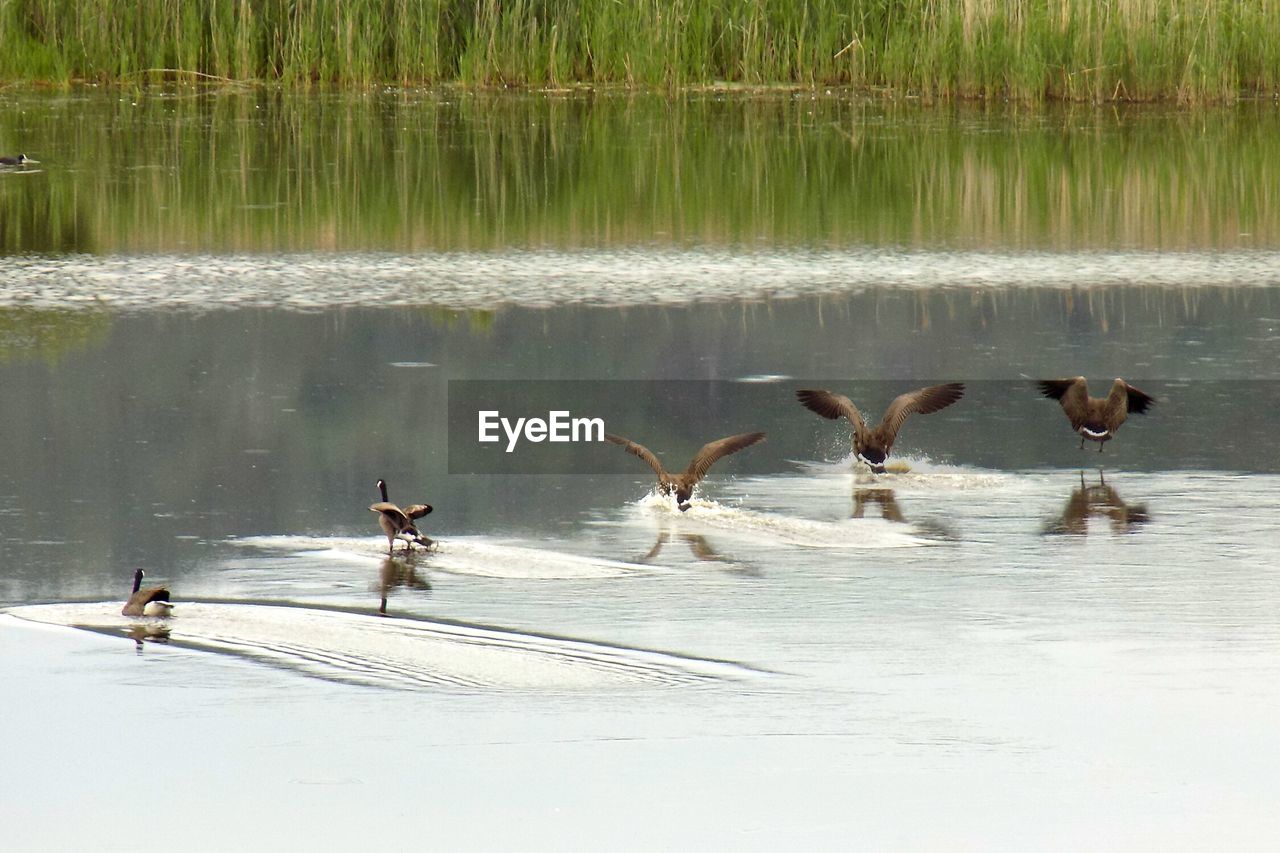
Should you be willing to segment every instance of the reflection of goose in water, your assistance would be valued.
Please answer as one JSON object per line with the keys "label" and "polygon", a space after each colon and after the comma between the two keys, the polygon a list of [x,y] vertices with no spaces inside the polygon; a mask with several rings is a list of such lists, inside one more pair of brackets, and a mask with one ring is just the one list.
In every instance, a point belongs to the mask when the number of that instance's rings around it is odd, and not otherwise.
{"label": "reflection of goose in water", "polygon": [[122,609],[122,615],[131,617],[150,616],[168,616],[173,609],[170,603],[170,594],[168,589],[164,587],[141,588],[141,583],[145,573],[141,568],[135,571],[132,593]]}
{"label": "reflection of goose in water", "polygon": [[370,506],[368,510],[379,513],[379,525],[388,539],[389,547],[389,555],[393,552],[395,540],[405,541],[407,551],[411,551],[414,543],[428,548],[431,544],[431,540],[421,534],[413,524],[413,520],[423,517],[432,511],[432,506],[425,504],[412,504],[403,509],[388,500],[386,483],[382,478],[375,483],[383,500]]}
{"label": "reflection of goose in water", "polygon": [[1111,439],[1130,413],[1144,413],[1157,400],[1149,395],[1130,385],[1120,378],[1115,379],[1106,398],[1089,397],[1085,376],[1078,376],[1069,379],[1039,380],[1037,384],[1043,396],[1058,401],[1074,429],[1081,437],[1081,450],[1086,439],[1100,443],[1098,452],[1102,452],[1105,442]]}
{"label": "reflection of goose in water", "polygon": [[1080,487],[1073,490],[1059,517],[1047,523],[1043,532],[1047,534],[1061,534],[1084,535],[1088,530],[1088,518],[1093,517],[1105,517],[1109,519],[1113,533],[1134,532],[1135,526],[1148,522],[1150,518],[1145,504],[1127,504],[1119,495],[1115,488],[1105,483],[1104,475],[1100,472],[1098,485],[1086,485],[1084,472],[1080,471]]}
{"label": "reflection of goose in water", "polygon": [[820,389],[806,389],[795,392],[799,402],[814,413],[829,419],[847,418],[853,426],[852,446],[856,456],[864,461],[877,474],[885,473],[885,461],[904,422],[911,414],[930,414],[941,410],[961,399],[965,390],[963,383],[949,383],[920,389],[899,395],[890,403],[880,423],[872,429],[867,426],[860,412],[848,397]]}
{"label": "reflection of goose in water", "polygon": [[[730,560],[717,552],[710,544],[704,535],[687,532],[681,532],[678,537],[687,544],[695,559],[702,561],[731,562]],[[643,563],[650,563],[656,558],[671,537],[671,530],[665,526],[659,529],[657,537],[652,547],[638,562]]]}
{"label": "reflection of goose in water", "polygon": [[606,434],[605,439],[622,447],[628,452],[645,461],[657,474],[659,488],[663,495],[675,494],[678,508],[682,511],[687,511],[694,488],[705,476],[713,464],[720,459],[761,441],[765,438],[765,433],[757,432],[731,436],[707,443],[697,453],[683,472],[674,475],[668,472],[654,454],[644,446],[617,435]]}
{"label": "reflection of goose in water", "polygon": [[134,623],[129,626],[125,633],[136,642],[136,651],[140,654],[143,649],[143,642],[169,643],[170,630],[166,624],[146,624]]}
{"label": "reflection of goose in water", "polygon": [[398,588],[426,591],[431,591],[431,583],[419,575],[418,576],[414,559],[412,555],[408,559],[385,558],[381,561],[379,569],[379,579],[377,588],[380,593],[380,602],[379,613],[385,615],[389,593]]}
{"label": "reflection of goose in water", "polygon": [[906,520],[896,500],[893,489],[885,488],[855,488],[853,495],[853,501],[852,518],[864,518],[869,504],[877,507],[881,518],[892,522],[905,523]]}

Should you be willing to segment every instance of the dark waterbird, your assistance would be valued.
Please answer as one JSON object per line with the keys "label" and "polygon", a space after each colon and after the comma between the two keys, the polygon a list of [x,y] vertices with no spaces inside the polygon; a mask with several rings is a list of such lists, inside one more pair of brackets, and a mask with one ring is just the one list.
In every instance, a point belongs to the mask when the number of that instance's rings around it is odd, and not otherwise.
{"label": "dark waterbird", "polygon": [[153,587],[142,590],[141,585],[145,573],[141,568],[135,572],[132,593],[121,611],[122,615],[134,617],[143,616],[168,616],[172,610],[169,590],[164,587]]}
{"label": "dark waterbird", "polygon": [[675,494],[678,508],[682,511],[687,511],[694,487],[703,479],[712,465],[721,458],[764,440],[765,432],[754,432],[731,436],[707,443],[697,453],[683,472],[676,474],[669,473],[653,453],[644,446],[617,435],[606,434],[605,439],[624,448],[628,452],[645,461],[657,473],[659,489],[663,495]]}
{"label": "dark waterbird", "polygon": [[1074,430],[1080,434],[1082,450],[1086,439],[1099,442],[1099,453],[1103,450],[1104,443],[1111,439],[1130,413],[1145,413],[1150,406],[1157,402],[1153,397],[1130,385],[1121,378],[1115,378],[1107,398],[1089,397],[1085,376],[1066,379],[1039,380],[1037,385],[1044,397],[1057,400],[1066,414]]}
{"label": "dark waterbird", "polygon": [[847,418],[853,426],[852,447],[857,457],[861,459],[876,473],[885,473],[885,461],[904,422],[911,414],[931,414],[947,407],[962,398],[964,391],[963,383],[949,383],[919,389],[899,395],[891,402],[879,424],[872,429],[867,426],[860,412],[848,397],[820,389],[804,389],[796,392],[799,402],[814,413],[829,419]]}
{"label": "dark waterbird", "polygon": [[378,513],[379,525],[388,539],[390,554],[393,550],[395,540],[405,541],[407,550],[412,550],[413,543],[428,547],[432,541],[421,534],[413,524],[413,520],[423,517],[432,511],[431,505],[423,504],[413,504],[402,508],[388,501],[386,481],[379,479],[377,484],[382,500],[370,506],[370,511]]}
{"label": "dark waterbird", "polygon": [[9,156],[0,156],[0,166],[19,166],[29,164],[37,164],[40,162],[29,158],[24,154],[19,154],[15,157]]}

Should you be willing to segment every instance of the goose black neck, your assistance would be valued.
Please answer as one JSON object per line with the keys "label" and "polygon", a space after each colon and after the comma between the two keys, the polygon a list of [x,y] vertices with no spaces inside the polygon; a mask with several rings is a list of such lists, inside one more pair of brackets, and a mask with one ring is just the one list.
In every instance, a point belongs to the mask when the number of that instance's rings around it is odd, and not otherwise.
{"label": "goose black neck", "polygon": [[388,502],[389,500],[387,490],[387,486],[384,480],[380,479],[377,482],[377,486],[380,492],[382,502]]}
{"label": "goose black neck", "polygon": [[132,591],[136,593],[140,590],[141,584],[144,574],[143,570],[140,569],[135,572]]}

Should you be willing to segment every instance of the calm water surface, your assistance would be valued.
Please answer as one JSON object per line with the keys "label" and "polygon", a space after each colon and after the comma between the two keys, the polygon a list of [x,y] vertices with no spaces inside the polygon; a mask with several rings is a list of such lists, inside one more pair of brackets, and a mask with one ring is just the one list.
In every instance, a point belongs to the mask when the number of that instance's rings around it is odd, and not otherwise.
{"label": "calm water surface", "polygon": [[[16,849],[131,849],[140,812],[161,813],[187,849],[429,844],[481,848],[1017,848],[1265,848],[1276,837],[1280,632],[1275,510],[1280,498],[1280,290],[1272,107],[1251,106],[1209,117],[1151,111],[1035,113],[869,106],[842,97],[746,99],[506,98],[388,93],[358,97],[7,94],[0,143],[41,159],[40,169],[0,174],[0,451],[0,666],[6,709],[2,817]],[[585,473],[474,475],[450,451],[450,382],[504,379],[540,402],[548,380],[668,380],[607,422],[680,463],[713,436],[764,428],[769,441],[718,464],[688,514],[651,495],[649,470],[614,448],[583,448]],[[830,386],[877,414],[899,391],[944,379],[968,382],[966,398],[945,412],[909,421],[895,449],[911,470],[875,477],[850,464],[847,427],[818,419],[793,402],[795,387]],[[1081,449],[1057,406],[1037,398],[1028,378],[1083,373],[1099,386],[1122,374],[1161,400],[1099,453]],[[397,501],[429,500],[436,552],[390,562],[368,506],[381,475]],[[134,567],[175,590],[175,617],[132,624],[117,614]]]}

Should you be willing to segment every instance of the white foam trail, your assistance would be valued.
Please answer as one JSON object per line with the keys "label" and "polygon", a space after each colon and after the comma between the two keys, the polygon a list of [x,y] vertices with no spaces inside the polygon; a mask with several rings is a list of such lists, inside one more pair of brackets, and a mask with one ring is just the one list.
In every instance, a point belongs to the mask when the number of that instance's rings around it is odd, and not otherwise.
{"label": "white foam trail", "polygon": [[7,614],[29,621],[131,636],[130,630],[157,633],[167,630],[170,643],[242,656],[327,680],[398,689],[453,688],[472,690],[574,690],[634,687],[679,687],[761,676],[759,672],[733,663],[483,627],[286,606],[187,602],[176,602],[174,615],[166,619],[130,619],[120,615],[118,601],[87,604],[32,605],[13,608]]}
{"label": "white foam trail", "polygon": [[662,496],[655,491],[637,501],[636,506],[648,513],[668,516],[676,521],[675,527],[688,532],[706,532],[731,533],[735,539],[747,538],[765,545],[789,545],[809,548],[870,549],[927,545],[929,541],[913,535],[909,527],[894,526],[876,519],[855,519],[837,522],[828,522],[744,509],[696,498],[690,502],[690,508],[684,513],[678,509],[673,498]]}
{"label": "white foam trail", "polygon": [[[586,579],[616,577],[636,572],[652,572],[651,566],[571,553],[545,548],[495,542],[477,537],[450,537],[436,542],[430,550],[415,549],[417,565],[435,571],[514,579]],[[261,536],[235,540],[244,545],[337,559],[382,560],[387,554],[386,537],[347,538],[337,537]],[[397,553],[404,553],[398,546]]]}
{"label": "white foam trail", "polygon": [[[842,479],[852,482],[853,487],[866,487],[903,488],[924,487],[935,490],[987,489],[1011,484],[1018,479],[1015,473],[935,462],[926,456],[903,456],[890,459],[886,474],[873,474],[862,461],[855,461],[853,453],[837,462],[798,461],[797,465],[805,478]],[[781,481],[790,478],[772,478]],[[830,488],[825,483],[823,489]]]}

